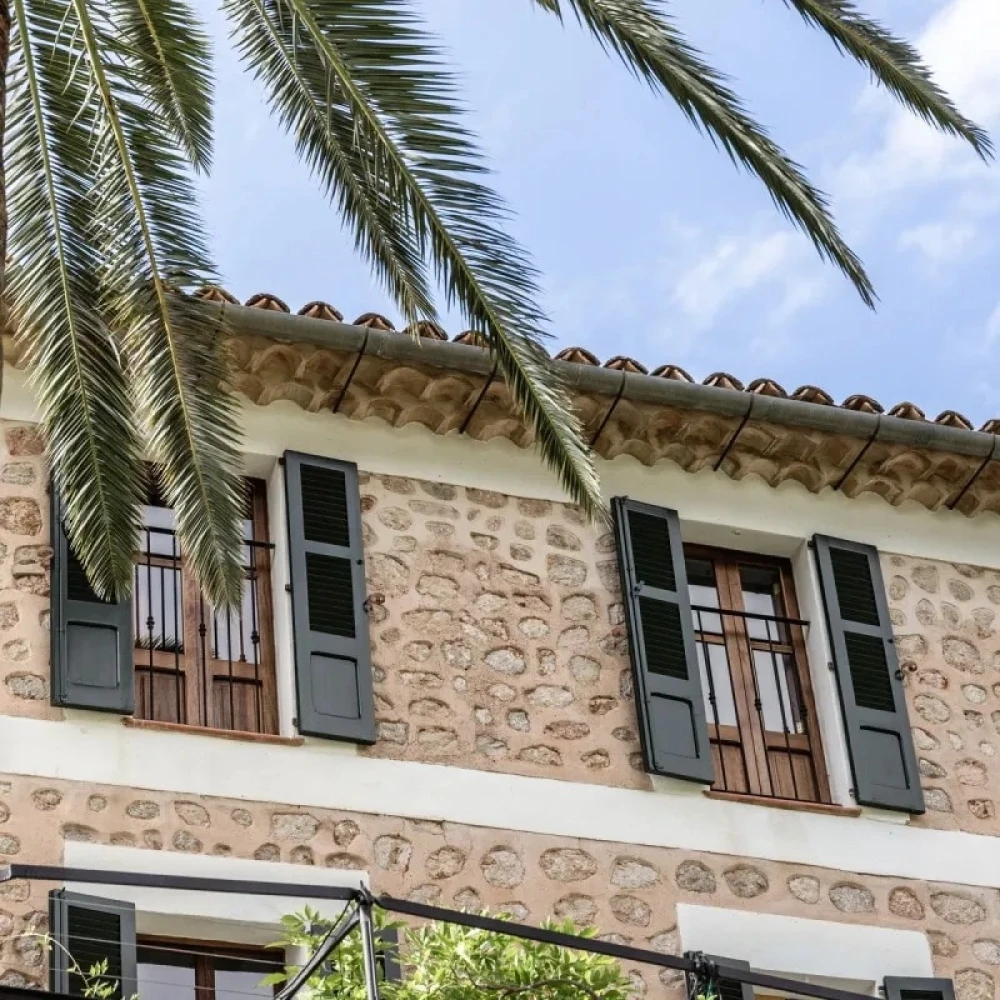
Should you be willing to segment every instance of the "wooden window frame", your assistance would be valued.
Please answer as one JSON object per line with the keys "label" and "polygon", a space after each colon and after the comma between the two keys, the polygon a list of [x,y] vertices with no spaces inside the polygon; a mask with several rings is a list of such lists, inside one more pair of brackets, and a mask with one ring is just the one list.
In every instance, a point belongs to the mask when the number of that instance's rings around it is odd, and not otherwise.
{"label": "wooden window frame", "polygon": [[[210,612],[203,612],[202,597],[192,582],[183,554],[177,562],[171,556],[139,555],[142,568],[149,562],[153,567],[179,568],[180,584],[179,623],[182,627],[183,651],[178,652],[141,645],[142,629],[137,626],[133,654],[136,696],[135,719],[197,728],[268,735],[278,734],[275,647],[271,577],[272,549],[270,544],[266,484],[262,479],[246,478],[248,497],[246,513],[251,523],[250,541],[257,543],[253,550],[253,566],[246,566],[248,580],[252,571],[256,578],[257,620],[254,625],[259,638],[257,646],[258,663],[214,656]],[[231,703],[227,725],[224,705],[217,695],[220,682],[234,692],[243,684],[260,687],[255,729],[234,726],[235,700]],[[131,613],[134,621],[142,613],[133,598]],[[159,681],[150,698],[150,679]]]}
{"label": "wooden window frame", "polygon": [[[800,620],[791,563],[786,559],[724,548],[684,544],[684,558],[707,560],[712,564],[719,604],[721,635],[700,630],[698,613],[693,613],[695,642],[725,646],[738,726],[718,725],[710,708],[707,718],[716,776],[711,790],[715,791],[807,803],[830,804],[831,796],[802,624],[787,624],[788,642],[753,638],[746,624],[748,619],[725,612],[745,612],[740,567],[761,567],[778,571],[780,617]],[[756,706],[756,678],[752,656],[754,649],[790,657],[795,669],[807,732],[801,734],[766,730]],[[812,799],[782,793],[773,775],[769,755],[786,754],[789,767],[793,769],[792,755],[810,758],[816,794]],[[725,747],[737,747],[742,757],[746,791],[728,788],[728,777],[719,773]]]}
{"label": "wooden window frame", "polygon": [[196,1000],[215,1000],[215,965],[217,959],[262,961],[261,978],[269,972],[264,966],[265,957],[269,960],[266,964],[272,966],[272,971],[284,971],[284,959],[273,949],[248,945],[239,945],[185,938],[142,935],[136,939],[137,968],[145,963],[138,956],[145,949],[161,949],[174,954],[182,954],[190,959],[190,964],[180,967],[193,968],[195,973],[194,986]]}

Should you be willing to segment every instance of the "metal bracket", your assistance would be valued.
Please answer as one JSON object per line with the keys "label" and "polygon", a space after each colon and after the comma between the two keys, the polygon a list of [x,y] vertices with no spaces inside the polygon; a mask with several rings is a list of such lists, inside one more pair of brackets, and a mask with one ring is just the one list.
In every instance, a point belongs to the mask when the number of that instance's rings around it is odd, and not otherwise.
{"label": "metal bracket", "polygon": [[701,998],[718,996],[718,968],[716,963],[702,952],[698,951],[685,952],[685,957],[693,963],[692,971],[688,973],[687,978],[688,994],[689,1000],[697,1000]]}

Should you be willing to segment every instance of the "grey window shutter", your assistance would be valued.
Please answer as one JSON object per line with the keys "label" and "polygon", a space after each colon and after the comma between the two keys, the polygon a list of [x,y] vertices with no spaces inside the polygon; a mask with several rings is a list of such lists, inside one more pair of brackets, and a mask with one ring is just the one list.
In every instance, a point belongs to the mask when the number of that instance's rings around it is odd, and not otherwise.
{"label": "grey window shutter", "polygon": [[[719,1000],[754,1000],[754,989],[751,985],[735,980],[720,977],[716,984],[716,994]],[[718,966],[733,969],[750,969],[750,963],[746,961],[713,955],[706,955],[706,957]],[[687,952],[684,957],[692,958],[697,953]],[[690,995],[691,982],[688,976],[688,992]]]}
{"label": "grey window shutter", "polygon": [[356,465],[287,451],[284,456],[299,730],[302,734],[365,743],[375,742],[374,710],[368,625],[365,603],[365,580],[359,486]]}
{"label": "grey window shutter", "polygon": [[130,714],[134,712],[133,630],[132,603],[127,599],[115,602],[102,600],[93,591],[80,562],[71,548],[65,528],[62,506],[53,483],[51,499],[53,558],[51,576],[52,619],[51,624],[51,700],[55,705]]}
{"label": "grey window shutter", "polygon": [[613,503],[623,594],[640,734],[646,769],[650,772],[706,783],[713,781],[713,768],[678,517],[675,511],[616,497]]}
{"label": "grey window shutter", "polygon": [[89,976],[93,967],[106,960],[106,971],[96,976],[97,981],[114,985],[114,1000],[130,1000],[137,992],[136,929],[135,910],[132,904],[71,893],[64,890],[53,890],[49,897],[50,932],[53,940],[49,957],[50,987],[52,991],[84,997],[85,982],[75,968]]}
{"label": "grey window shutter", "polygon": [[386,981],[397,982],[402,980],[401,966],[399,958],[399,935],[397,927],[385,927],[378,930],[375,935],[377,963],[382,979]]}
{"label": "grey window shutter", "polygon": [[921,814],[925,809],[881,570],[877,551],[873,546],[817,535],[814,544],[853,776],[856,800],[859,804]]}
{"label": "grey window shutter", "polygon": [[945,978],[927,978],[885,977],[884,982],[884,990],[885,1000],[955,1000],[955,993],[953,980]]}

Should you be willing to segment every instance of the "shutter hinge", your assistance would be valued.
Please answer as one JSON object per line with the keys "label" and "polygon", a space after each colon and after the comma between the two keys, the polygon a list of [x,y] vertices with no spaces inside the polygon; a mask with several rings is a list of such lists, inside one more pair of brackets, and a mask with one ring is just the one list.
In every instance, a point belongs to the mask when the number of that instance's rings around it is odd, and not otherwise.
{"label": "shutter hinge", "polygon": [[290,583],[286,583],[284,588],[287,593],[292,593],[292,586]]}
{"label": "shutter hinge", "polygon": [[385,601],[385,595],[382,593],[375,593],[367,596],[363,603],[363,608],[366,614],[370,614],[373,607],[384,605]]}
{"label": "shutter hinge", "polygon": [[828,669],[831,671],[835,671],[836,669],[834,662],[831,660],[832,661],[828,661]]}
{"label": "shutter hinge", "polygon": [[278,465],[282,467],[286,464],[286,462],[284,457],[283,455],[278,457]]}

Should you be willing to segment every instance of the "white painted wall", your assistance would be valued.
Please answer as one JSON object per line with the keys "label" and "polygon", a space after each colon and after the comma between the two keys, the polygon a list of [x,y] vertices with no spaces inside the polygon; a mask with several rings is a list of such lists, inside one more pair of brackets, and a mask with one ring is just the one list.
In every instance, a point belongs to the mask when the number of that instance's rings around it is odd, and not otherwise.
{"label": "white painted wall", "polygon": [[887,928],[876,925],[860,925],[684,904],[677,904],[677,926],[682,951],[693,950],[747,961],[753,969],[817,984],[875,994],[884,976],[929,977],[934,976],[932,956],[927,936],[921,931]]}

